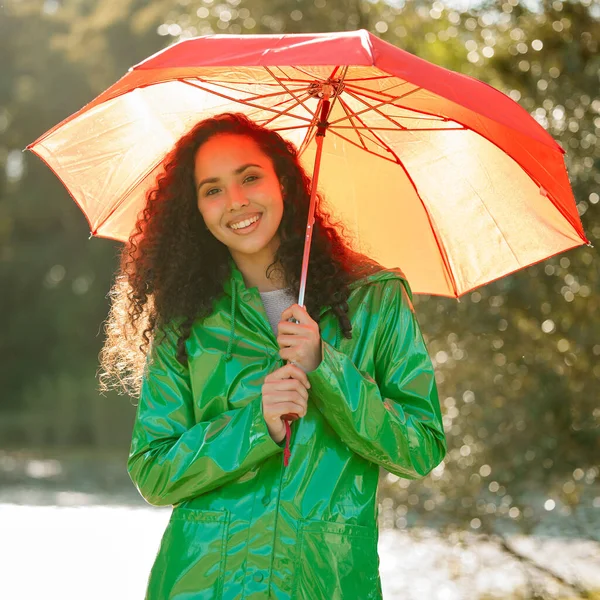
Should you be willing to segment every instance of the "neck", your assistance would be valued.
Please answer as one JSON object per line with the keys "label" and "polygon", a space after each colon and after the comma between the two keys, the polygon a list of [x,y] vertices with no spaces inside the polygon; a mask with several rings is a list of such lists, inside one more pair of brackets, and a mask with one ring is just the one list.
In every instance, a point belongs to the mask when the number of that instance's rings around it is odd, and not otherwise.
{"label": "neck", "polygon": [[241,273],[243,277],[246,288],[256,287],[259,292],[268,292],[286,288],[285,276],[282,268],[279,264],[270,269],[270,277],[267,277],[267,268],[273,263],[273,258],[261,261],[251,260],[243,260],[245,259],[233,255],[233,259]]}

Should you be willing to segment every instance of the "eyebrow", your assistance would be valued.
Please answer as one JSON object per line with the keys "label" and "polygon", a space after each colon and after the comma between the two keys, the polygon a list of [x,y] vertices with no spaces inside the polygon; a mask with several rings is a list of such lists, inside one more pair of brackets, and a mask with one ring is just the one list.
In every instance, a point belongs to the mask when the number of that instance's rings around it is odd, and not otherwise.
{"label": "eyebrow", "polygon": [[[255,167],[262,168],[259,164],[248,163],[241,166],[234,171],[234,174],[238,175],[248,168]],[[202,180],[197,187],[198,191],[202,185],[209,183],[215,183],[219,181],[218,176],[213,178],[207,178]]]}

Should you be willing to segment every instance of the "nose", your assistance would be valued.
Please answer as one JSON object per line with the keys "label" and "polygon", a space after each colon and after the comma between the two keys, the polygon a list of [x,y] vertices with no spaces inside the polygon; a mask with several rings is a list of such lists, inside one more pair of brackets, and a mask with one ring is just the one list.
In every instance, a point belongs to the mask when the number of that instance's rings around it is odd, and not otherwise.
{"label": "nose", "polygon": [[243,188],[240,185],[234,184],[229,188],[227,195],[227,208],[230,212],[238,210],[242,207],[247,206],[249,202],[244,192]]}

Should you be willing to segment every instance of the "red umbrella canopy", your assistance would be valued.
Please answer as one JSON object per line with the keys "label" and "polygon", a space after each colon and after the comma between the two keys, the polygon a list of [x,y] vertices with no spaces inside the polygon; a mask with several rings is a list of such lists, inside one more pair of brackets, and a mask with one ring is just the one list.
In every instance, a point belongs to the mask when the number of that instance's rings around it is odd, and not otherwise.
{"label": "red umbrella canopy", "polygon": [[329,210],[350,229],[356,248],[389,267],[401,267],[415,292],[457,297],[477,287],[566,250],[587,243],[565,167],[562,148],[520,105],[487,84],[428,62],[383,41],[364,30],[335,33],[276,35],[213,35],[186,40],[173,45],[141,62],[101,95],[27,146],[56,173],[87,217],[93,235],[126,241],[162,166],[162,161],[176,141],[200,120],[222,112],[241,112],[295,143],[309,173],[314,163],[320,102],[325,88],[331,93],[319,180]]}

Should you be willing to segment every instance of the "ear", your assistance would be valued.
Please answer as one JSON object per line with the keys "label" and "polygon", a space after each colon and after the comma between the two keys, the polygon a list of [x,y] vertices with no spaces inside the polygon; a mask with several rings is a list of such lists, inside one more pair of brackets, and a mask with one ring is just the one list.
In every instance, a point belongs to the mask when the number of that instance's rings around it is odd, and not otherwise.
{"label": "ear", "polygon": [[279,181],[280,181],[280,186],[282,193],[285,193],[285,187],[287,183],[287,178],[286,176],[282,176]]}

